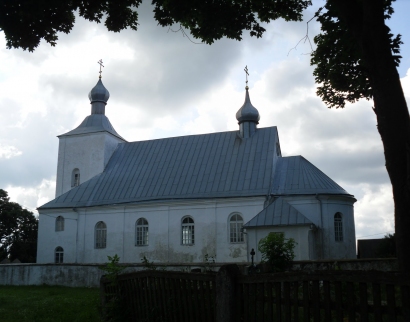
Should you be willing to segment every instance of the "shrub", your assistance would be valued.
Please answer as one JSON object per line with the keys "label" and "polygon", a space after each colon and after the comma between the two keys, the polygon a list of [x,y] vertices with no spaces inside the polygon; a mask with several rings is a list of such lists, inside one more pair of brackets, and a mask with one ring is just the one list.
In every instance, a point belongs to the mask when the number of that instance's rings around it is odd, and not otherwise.
{"label": "shrub", "polygon": [[262,255],[262,262],[268,263],[272,271],[277,272],[284,271],[288,269],[295,256],[294,254],[294,250],[296,243],[293,238],[287,239],[284,238],[284,234],[280,233],[270,233],[269,235],[259,241],[258,248]]}

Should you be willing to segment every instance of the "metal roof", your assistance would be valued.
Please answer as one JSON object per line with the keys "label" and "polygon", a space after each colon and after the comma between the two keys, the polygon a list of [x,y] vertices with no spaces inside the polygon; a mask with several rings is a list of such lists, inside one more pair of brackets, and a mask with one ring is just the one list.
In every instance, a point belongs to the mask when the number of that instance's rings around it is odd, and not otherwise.
{"label": "metal roof", "polygon": [[125,141],[115,130],[111,124],[108,118],[103,114],[92,114],[87,116],[83,121],[77,128],[59,136],[60,137],[68,136],[85,134],[105,131]]}
{"label": "metal roof", "polygon": [[243,122],[253,122],[258,124],[258,123],[260,119],[260,115],[258,111],[252,104],[250,100],[249,92],[248,91],[248,86],[247,88],[246,86],[245,101],[241,108],[237,111],[236,115],[237,121],[238,119],[239,124]]}
{"label": "metal roof", "polygon": [[313,223],[297,210],[288,203],[281,197],[275,200],[275,201],[265,208],[248,222],[243,226],[247,228],[251,227],[272,226],[278,226],[301,225],[309,225]]}
{"label": "metal roof", "polygon": [[[82,207],[113,204],[142,202],[152,200],[187,199],[216,198],[254,196],[263,196],[268,194],[271,184],[274,166],[274,155],[276,155],[277,127],[259,128],[251,138],[243,139],[235,131],[178,137],[126,143],[119,144],[106,167],[104,172],[74,188],[38,209],[72,207]],[[67,133],[67,135],[78,130],[81,126],[75,130]]]}
{"label": "metal roof", "polygon": [[295,195],[306,194],[310,195],[315,194],[324,194],[351,195],[325,174],[302,156],[293,156],[289,157],[283,157],[278,160],[275,171],[271,193],[273,195]]}
{"label": "metal roof", "polygon": [[88,96],[91,103],[96,102],[102,102],[106,104],[110,96],[109,92],[105,87],[102,82],[100,77],[97,83],[92,89],[89,93]]}

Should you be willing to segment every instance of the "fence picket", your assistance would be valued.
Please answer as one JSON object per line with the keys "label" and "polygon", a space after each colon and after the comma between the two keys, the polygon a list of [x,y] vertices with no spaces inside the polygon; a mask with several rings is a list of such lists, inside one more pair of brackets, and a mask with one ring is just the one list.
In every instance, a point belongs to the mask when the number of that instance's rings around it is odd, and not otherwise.
{"label": "fence picket", "polygon": [[309,322],[310,320],[310,311],[309,307],[310,303],[309,298],[309,282],[307,281],[303,281],[303,308],[304,322]]}
{"label": "fence picket", "polygon": [[368,308],[367,287],[367,283],[359,283],[359,293],[360,313],[360,317],[362,322],[367,322],[369,321]]}

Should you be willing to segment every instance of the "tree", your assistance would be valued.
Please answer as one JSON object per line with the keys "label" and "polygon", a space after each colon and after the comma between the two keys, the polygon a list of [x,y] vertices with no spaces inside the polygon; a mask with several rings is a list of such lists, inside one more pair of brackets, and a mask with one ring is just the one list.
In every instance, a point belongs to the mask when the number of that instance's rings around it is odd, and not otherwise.
{"label": "tree", "polygon": [[396,257],[396,249],[395,234],[389,234],[385,236],[384,237],[378,247],[377,250],[376,256],[379,258],[392,258]]}
{"label": "tree", "polygon": [[1,189],[0,190],[0,260],[7,258],[12,261],[17,258],[22,262],[36,262],[37,242],[38,220],[33,214],[33,213],[22,208],[18,203],[10,202],[7,192]]}
{"label": "tree", "polygon": [[262,255],[262,262],[267,262],[273,272],[283,272],[289,268],[295,256],[294,254],[294,250],[296,243],[293,238],[285,239],[283,233],[270,233],[269,235],[261,239],[258,244],[258,248]]}
{"label": "tree", "polygon": [[[384,147],[387,171],[392,185],[395,210],[396,243],[400,269],[410,273],[410,257],[406,255],[406,245],[410,243],[410,196],[410,118],[396,66],[399,62],[400,37],[393,37],[385,23],[394,11],[391,6],[392,0],[326,0],[324,9],[316,14],[318,20],[322,25],[322,33],[314,39],[318,47],[312,54],[312,64],[316,66],[314,73],[315,79],[319,85],[318,94],[329,107],[344,107],[345,102],[354,102],[361,98],[373,99],[378,128]],[[99,22],[106,15],[105,24],[109,30],[118,31],[128,27],[137,30],[138,20],[137,9],[142,0],[76,0],[50,3],[45,1],[25,0],[0,0],[0,29],[4,31],[8,48],[21,48],[33,51],[38,45],[40,40],[44,39],[52,45],[56,44],[58,31],[69,33],[74,23],[74,12],[78,10],[79,15],[89,20]],[[259,23],[282,18],[286,20],[301,20],[303,10],[312,4],[310,0],[153,0],[155,18],[161,26],[170,26],[176,23],[190,30],[193,36],[209,44],[223,37],[240,40],[245,29],[253,36],[261,37],[265,30]]]}

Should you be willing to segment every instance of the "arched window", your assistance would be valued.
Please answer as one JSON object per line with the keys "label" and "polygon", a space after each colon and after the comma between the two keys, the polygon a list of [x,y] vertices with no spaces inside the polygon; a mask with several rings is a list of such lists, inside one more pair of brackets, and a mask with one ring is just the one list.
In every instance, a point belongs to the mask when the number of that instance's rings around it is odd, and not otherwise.
{"label": "arched window", "polygon": [[194,243],[194,220],[190,217],[184,217],[182,221],[182,245],[193,245]]}
{"label": "arched window", "polygon": [[95,248],[106,248],[107,232],[107,227],[105,223],[101,221],[97,223],[95,227]]}
{"label": "arched window", "polygon": [[148,245],[148,221],[144,218],[140,218],[136,221],[135,230],[135,245],[138,246],[144,246]]}
{"label": "arched window", "polygon": [[78,168],[75,168],[72,173],[71,187],[75,187],[79,185],[80,183],[80,172]]}
{"label": "arched window", "polygon": [[243,226],[243,219],[241,215],[237,214],[234,214],[230,216],[229,223],[229,230],[230,242],[233,243],[239,243],[244,241],[243,234],[241,230]]}
{"label": "arched window", "polygon": [[334,223],[335,237],[335,241],[338,242],[342,242],[343,240],[343,227],[342,214],[338,212],[334,216]]}
{"label": "arched window", "polygon": [[55,226],[55,231],[64,231],[64,217],[60,216],[59,215],[56,219]]}
{"label": "arched window", "polygon": [[56,262],[58,264],[63,263],[64,255],[64,251],[62,247],[58,246],[57,248],[56,246],[55,253],[55,264]]}

